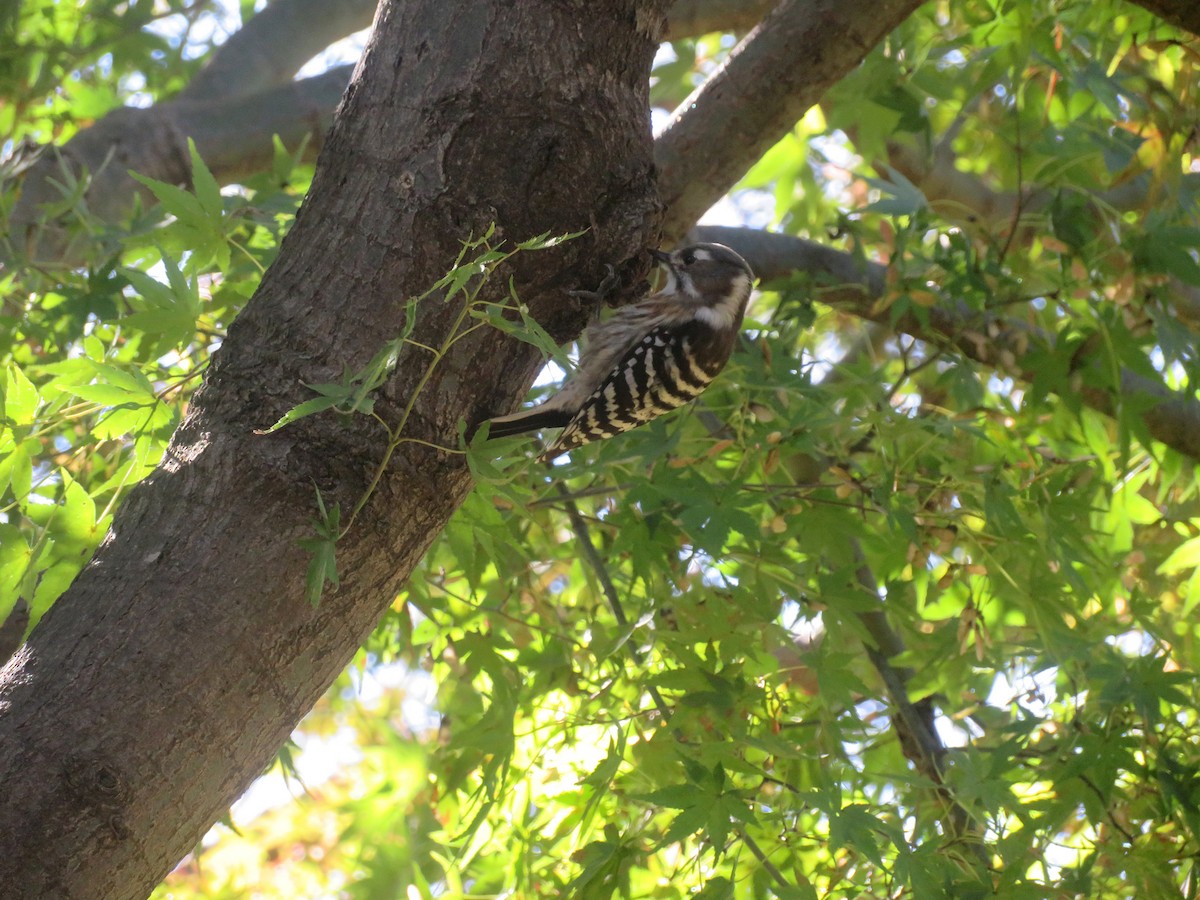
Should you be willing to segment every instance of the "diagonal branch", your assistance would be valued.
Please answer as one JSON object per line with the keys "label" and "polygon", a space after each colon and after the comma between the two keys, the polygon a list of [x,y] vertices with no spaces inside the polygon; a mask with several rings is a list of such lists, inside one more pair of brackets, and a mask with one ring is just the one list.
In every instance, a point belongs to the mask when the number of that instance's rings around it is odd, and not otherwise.
{"label": "diagonal branch", "polygon": [[[597,579],[615,620],[622,631],[631,631],[629,620],[625,613],[617,590],[607,566],[592,542],[588,526],[573,498],[561,483],[556,483],[556,489],[572,527],[579,548],[585,561]],[[670,721],[673,713],[654,684],[647,682],[645,689],[658,711],[664,723]],[[627,647],[631,660],[640,668],[644,665],[642,654],[632,642],[632,634],[627,636]]]}
{"label": "diagonal branch", "polygon": [[[932,703],[927,698],[914,703],[909,697],[908,684],[912,676],[911,670],[894,665],[891,661],[905,650],[903,640],[890,624],[883,609],[856,614],[871,639],[865,646],[866,654],[883,683],[892,707],[891,719],[904,755],[921,775],[935,786],[936,795],[943,810],[942,820],[948,834],[969,842],[977,856],[986,864],[987,853],[973,824],[970,812],[959,803],[945,783],[943,772],[947,749],[936,730]],[[860,585],[871,597],[878,598],[878,591],[873,575],[863,559],[861,550],[856,543],[854,549],[860,563],[856,576]]]}
{"label": "diagonal branch", "polygon": [[[1043,211],[1054,199],[1055,189],[1039,185],[1019,196],[1014,192],[994,189],[976,174],[961,168],[949,140],[943,139],[928,153],[919,149],[915,140],[892,139],[887,144],[887,163],[921,188],[923,195],[937,211],[953,219],[965,219],[995,230],[1006,229],[1012,225],[1014,211],[1019,209],[1024,216]],[[1149,201],[1150,178],[1145,174],[1103,192],[1096,192],[1095,198],[1099,205],[1122,210],[1144,209]]]}
{"label": "diagonal branch", "polygon": [[[764,281],[803,270],[814,277],[819,284],[833,285],[820,288],[816,298],[828,305],[903,332],[938,347],[953,348],[965,356],[1029,382],[1035,375],[1030,350],[1052,342],[1047,335],[1026,325],[974,310],[961,303],[945,303],[928,308],[925,323],[909,312],[894,319],[894,311],[875,302],[885,294],[886,266],[872,262],[862,263],[849,254],[798,237],[733,227],[701,226],[693,232],[698,238],[728,244],[744,256]],[[1084,379],[1076,386],[1085,405],[1109,416],[1124,408],[1135,411],[1153,438],[1192,459],[1200,462],[1200,402],[1190,395],[1174,392],[1162,383],[1122,368],[1117,390]],[[1089,359],[1078,360],[1077,369],[1088,366]]]}
{"label": "diagonal branch", "polygon": [[[628,630],[629,624],[615,586],[605,564],[592,542],[587,524],[567,490],[560,484],[556,485],[557,492],[562,501],[585,560],[597,578],[616,621],[623,629]],[[771,861],[744,827],[737,825],[734,829],[739,838],[775,882],[786,889],[792,889],[792,885]],[[668,706],[655,685],[647,682],[646,689],[661,717],[664,724],[670,722],[674,711]],[[631,642],[626,646],[630,656],[636,665],[641,666],[643,662],[641,653]],[[676,731],[676,738],[682,741],[682,736]]]}
{"label": "diagonal branch", "polygon": [[685,101],[655,143],[655,159],[660,172],[659,191],[668,210],[663,230],[669,244],[684,234],[709,207],[725,194],[765,151],[785,135],[826,90],[858,64],[874,46],[921,4],[918,0],[784,0],[735,49],[723,66]]}
{"label": "diagonal branch", "polygon": [[1131,0],[1137,5],[1142,7],[1161,18],[1168,23],[1189,32],[1194,35],[1200,35],[1200,5],[1193,0]]}
{"label": "diagonal branch", "polygon": [[377,4],[376,0],[276,0],[250,19],[222,45],[214,51],[209,61],[175,99],[193,101],[209,101],[252,94],[290,81],[304,64],[334,42],[370,26]]}

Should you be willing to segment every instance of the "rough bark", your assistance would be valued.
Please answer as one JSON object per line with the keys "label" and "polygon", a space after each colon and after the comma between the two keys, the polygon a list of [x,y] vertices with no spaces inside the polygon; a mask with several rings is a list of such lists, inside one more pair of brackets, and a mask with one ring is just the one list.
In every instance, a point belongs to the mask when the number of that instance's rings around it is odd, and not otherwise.
{"label": "rough bark", "polygon": [[1135,0],[1136,3],[1170,24],[1189,32],[1194,35],[1200,35],[1200,5],[1193,0]]}
{"label": "rough bark", "polygon": [[[233,325],[159,470],[131,493],[94,559],[0,674],[0,895],[17,898],[142,898],[264,767],[294,726],[347,663],[472,484],[461,458],[417,443],[401,446],[359,522],[339,546],[342,587],[314,609],[303,599],[306,555],[297,542],[312,533],[313,485],[346,510],[360,497],[385,447],[380,427],[365,417],[314,416],[271,436],[253,434],[307,395],[302,383],[329,381],[364,363],[402,324],[405,297],[419,293],[446,271],[464,238],[496,222],[505,240],[592,226],[589,234],[554,251],[518,255],[509,273],[534,314],[561,337],[577,331],[586,313],[563,299],[566,287],[594,286],[606,261],[620,264],[653,240],[657,206],[652,174],[647,82],[667,0],[445,2],[441,0],[387,0],[323,154],[311,192],[262,287]],[[531,348],[488,328],[457,345],[419,396],[408,433],[426,442],[454,445],[457,422],[508,410],[528,385],[541,360]],[[413,348],[381,393],[375,410],[393,422],[430,360]],[[435,345],[458,309],[432,298],[420,307],[415,339]]]}

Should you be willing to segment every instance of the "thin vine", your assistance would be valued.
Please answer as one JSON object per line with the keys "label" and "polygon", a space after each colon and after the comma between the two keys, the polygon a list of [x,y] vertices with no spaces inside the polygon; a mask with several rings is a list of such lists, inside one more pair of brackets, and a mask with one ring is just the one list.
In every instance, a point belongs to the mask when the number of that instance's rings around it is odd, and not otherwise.
{"label": "thin vine", "polygon": [[[547,233],[520,243],[506,251],[490,245],[494,224],[482,237],[467,239],[449,271],[421,294],[407,300],[403,332],[387,342],[361,370],[345,375],[341,382],[306,385],[318,395],[296,405],[269,428],[255,433],[267,435],[310,415],[331,409],[348,416],[359,412],[374,419],[387,431],[386,447],[365,489],[342,524],[339,504],[327,505],[318,488],[316,494],[318,516],[314,521],[315,535],[300,541],[302,546],[313,553],[308,570],[307,597],[314,606],[320,602],[326,583],[336,589],[339,583],[334,545],[349,533],[358,517],[374,495],[397,449],[405,443],[417,443],[450,454],[466,454],[466,449],[438,445],[404,433],[416,404],[437,368],[458,342],[484,327],[498,328],[558,358],[559,350],[552,338],[528,313],[510,280],[508,294],[503,302],[480,299],[482,292],[498,269],[519,252],[552,248],[583,233],[577,232],[551,238]],[[406,345],[432,355],[394,426],[374,410],[374,393],[389,380]],[[463,304],[441,344],[435,347],[412,338],[419,305],[437,295],[447,304],[461,295]],[[509,318],[514,311],[519,318]]]}

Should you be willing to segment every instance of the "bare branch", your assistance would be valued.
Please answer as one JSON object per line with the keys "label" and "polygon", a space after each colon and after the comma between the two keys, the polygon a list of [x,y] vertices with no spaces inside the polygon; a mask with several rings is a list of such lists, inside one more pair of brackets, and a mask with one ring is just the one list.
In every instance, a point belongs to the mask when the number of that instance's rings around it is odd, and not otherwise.
{"label": "bare branch", "polygon": [[666,40],[670,41],[719,31],[726,32],[743,32],[752,29],[777,4],[779,0],[677,0],[668,14],[668,24]]}
{"label": "bare branch", "polygon": [[[816,299],[857,316],[887,325],[938,347],[952,347],[965,356],[1029,382],[1034,376],[1029,350],[1049,343],[1048,336],[1023,324],[968,308],[965,304],[941,304],[927,309],[927,325],[909,312],[893,321],[894,310],[875,302],[884,295],[886,267],[874,262],[862,263],[853,256],[798,237],[730,227],[702,226],[692,232],[699,239],[725,243],[744,255],[761,278],[768,280],[798,271],[808,272],[820,284],[830,284],[817,290]],[[1125,408],[1135,410],[1152,438],[1195,460],[1200,461],[1200,402],[1190,396],[1172,391],[1159,382],[1121,368],[1119,389],[1115,392],[1082,376],[1071,384],[1086,405],[1109,416]],[[1091,360],[1080,359],[1076,368],[1082,375]]]}
{"label": "bare branch", "polygon": [[252,94],[290,81],[304,64],[334,42],[370,26],[377,5],[376,0],[276,0],[251,19],[214,52],[208,63],[179,95],[178,100],[207,101]]}
{"label": "bare branch", "polygon": [[655,159],[660,172],[660,193],[668,210],[664,228],[666,240],[673,243],[773,145],[819,100],[825,90],[861,62],[870,50],[922,3],[910,0],[785,0],[735,49],[724,65],[680,106],[670,124],[655,142]]}

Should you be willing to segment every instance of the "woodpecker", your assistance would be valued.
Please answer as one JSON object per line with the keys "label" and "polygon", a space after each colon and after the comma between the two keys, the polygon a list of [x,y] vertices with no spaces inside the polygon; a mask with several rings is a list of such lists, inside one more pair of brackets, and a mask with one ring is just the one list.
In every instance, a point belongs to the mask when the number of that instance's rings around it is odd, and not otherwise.
{"label": "woodpecker", "polygon": [[605,321],[593,323],[586,331],[579,365],[557,394],[539,406],[490,420],[490,437],[501,437],[552,427],[564,429],[539,458],[545,462],[588,443],[630,430],[695,399],[724,367],[734,347],[755,278],[745,259],[728,247],[717,243],[699,243],[667,253],[656,249],[650,252],[666,272],[666,283],[660,291],[621,309]]}

